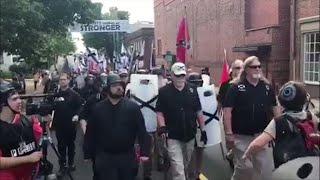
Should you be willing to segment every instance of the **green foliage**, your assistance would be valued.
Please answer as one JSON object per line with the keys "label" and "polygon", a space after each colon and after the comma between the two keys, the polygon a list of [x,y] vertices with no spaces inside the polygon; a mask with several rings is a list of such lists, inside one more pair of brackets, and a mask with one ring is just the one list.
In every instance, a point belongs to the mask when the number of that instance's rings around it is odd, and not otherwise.
{"label": "green foliage", "polygon": [[[96,33],[92,32],[90,33],[85,33],[84,36],[84,41],[86,45],[86,46],[95,48],[96,49],[104,51],[111,57],[115,48],[119,50],[121,49],[121,45],[122,41],[124,38],[125,33],[118,33],[118,37],[116,37],[116,35],[112,33]],[[126,11],[120,11],[115,7],[110,7],[109,12],[102,15],[102,19],[105,20],[129,20],[129,13]],[[116,47],[114,45],[113,39],[116,39],[115,43]]]}
{"label": "green foliage", "polygon": [[[74,23],[89,23],[96,19],[100,19],[102,4],[98,3],[93,3],[89,0],[1,0],[0,5],[1,9],[0,14],[0,53],[5,52],[12,54],[19,55],[29,62],[34,61],[39,61],[43,55],[41,54],[43,51],[47,52],[51,52],[51,49],[44,51],[44,47],[51,48],[51,46],[46,44],[50,41],[51,36],[57,36],[65,37],[67,33],[67,28]],[[66,49],[62,48],[52,48],[62,50],[64,51],[57,53],[60,54],[65,54],[64,50],[69,51],[70,47]],[[39,62],[34,62],[34,64],[42,64]],[[57,54],[54,54],[50,54],[51,57]]]}
{"label": "green foliage", "polygon": [[40,49],[41,57],[47,59],[50,63],[50,60],[54,62],[56,62],[58,56],[63,56],[75,51],[75,46],[73,42],[69,39],[60,35],[48,35],[50,36],[46,36],[45,39],[46,42],[44,47]]}
{"label": "green foliage", "polygon": [[0,78],[5,79],[11,79],[13,75],[14,74],[10,71],[0,71]]}

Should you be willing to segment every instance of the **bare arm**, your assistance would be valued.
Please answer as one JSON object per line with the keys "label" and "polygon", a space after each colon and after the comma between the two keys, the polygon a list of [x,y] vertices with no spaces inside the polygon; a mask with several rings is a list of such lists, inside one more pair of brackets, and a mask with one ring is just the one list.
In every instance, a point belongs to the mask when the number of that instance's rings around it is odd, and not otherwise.
{"label": "bare arm", "polygon": [[205,121],[202,111],[201,111],[197,113],[197,121],[200,127],[200,130],[204,130],[205,122]]}
{"label": "bare arm", "polygon": [[0,169],[6,169],[18,166],[24,164],[29,163],[29,160],[27,156],[24,156],[20,157],[1,157],[0,160]]}
{"label": "bare arm", "polygon": [[277,117],[279,117],[281,114],[280,107],[278,106],[273,106],[272,109],[274,118]]}
{"label": "bare arm", "polygon": [[166,126],[165,121],[165,120],[164,116],[162,112],[157,112],[157,119],[158,127],[161,127]]}
{"label": "bare arm", "polygon": [[262,149],[263,149],[263,147],[273,139],[273,137],[267,133],[265,132],[263,132],[263,133],[251,142],[246,151],[243,157],[243,158],[247,158],[251,154],[256,152]]}
{"label": "bare arm", "polygon": [[42,156],[42,152],[35,152],[27,156],[17,157],[0,157],[0,169],[6,169],[16,167],[23,164],[32,163],[38,162]]}
{"label": "bare arm", "polygon": [[231,119],[232,115],[231,113],[233,108],[231,107],[227,107],[223,108],[223,110],[224,124],[225,134],[233,134],[232,130],[232,126]]}

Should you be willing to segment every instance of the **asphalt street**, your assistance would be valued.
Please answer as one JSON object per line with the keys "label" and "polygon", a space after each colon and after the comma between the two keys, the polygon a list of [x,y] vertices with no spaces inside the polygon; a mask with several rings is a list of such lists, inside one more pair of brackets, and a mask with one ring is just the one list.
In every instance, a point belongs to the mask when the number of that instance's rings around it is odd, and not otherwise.
{"label": "asphalt street", "polygon": [[[230,179],[231,174],[231,170],[228,164],[224,159],[222,155],[220,145],[216,145],[205,149],[203,166],[203,170],[202,172],[205,177],[210,180],[225,180]],[[77,133],[76,146],[76,155],[75,159],[76,169],[72,174],[74,180],[88,180],[92,179],[92,167],[90,162],[84,162],[83,157],[82,149],[83,135],[79,128]],[[59,167],[58,164],[58,159],[53,151],[52,147],[48,147],[48,157],[49,161],[53,163],[54,167],[53,173],[57,173]],[[154,169],[152,173],[153,174],[152,179],[155,180],[164,180],[164,173],[160,172]],[[54,132],[51,132],[51,137],[55,146],[57,146],[56,138]],[[138,180],[143,179],[141,176],[141,173],[139,173]],[[68,180],[70,178],[66,176],[62,179]],[[141,167],[140,170],[141,172]]]}

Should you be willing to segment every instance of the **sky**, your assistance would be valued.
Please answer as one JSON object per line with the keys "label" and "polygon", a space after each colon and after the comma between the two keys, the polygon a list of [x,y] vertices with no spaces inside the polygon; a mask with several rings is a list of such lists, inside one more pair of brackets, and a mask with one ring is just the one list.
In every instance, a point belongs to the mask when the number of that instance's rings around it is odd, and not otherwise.
{"label": "sky", "polygon": [[119,10],[128,11],[130,14],[130,20],[129,18],[130,23],[134,23],[138,21],[147,21],[154,22],[154,14],[153,1],[155,0],[90,0],[93,2],[99,2],[103,4],[102,14],[103,13],[108,12],[109,8],[112,7],[118,7]]}

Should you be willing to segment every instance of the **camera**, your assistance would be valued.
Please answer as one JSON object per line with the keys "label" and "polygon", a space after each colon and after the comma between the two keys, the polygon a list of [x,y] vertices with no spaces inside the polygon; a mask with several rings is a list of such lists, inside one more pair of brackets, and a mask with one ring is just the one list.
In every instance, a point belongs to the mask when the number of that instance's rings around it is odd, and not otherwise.
{"label": "camera", "polygon": [[54,109],[54,104],[53,104],[49,102],[43,101],[44,102],[34,103],[28,103],[26,106],[26,114],[29,115],[38,114],[42,116],[47,116],[45,115],[51,114]]}
{"label": "camera", "polygon": [[[59,94],[55,93],[56,94],[50,94],[32,95],[26,95],[22,96],[23,99],[27,99],[26,110],[26,115],[31,115],[38,114],[42,116],[50,115],[55,108],[57,103],[60,102],[64,101],[64,99],[63,97],[59,97]],[[33,102],[32,98],[40,98],[40,97],[44,99],[43,101],[37,102]]]}

